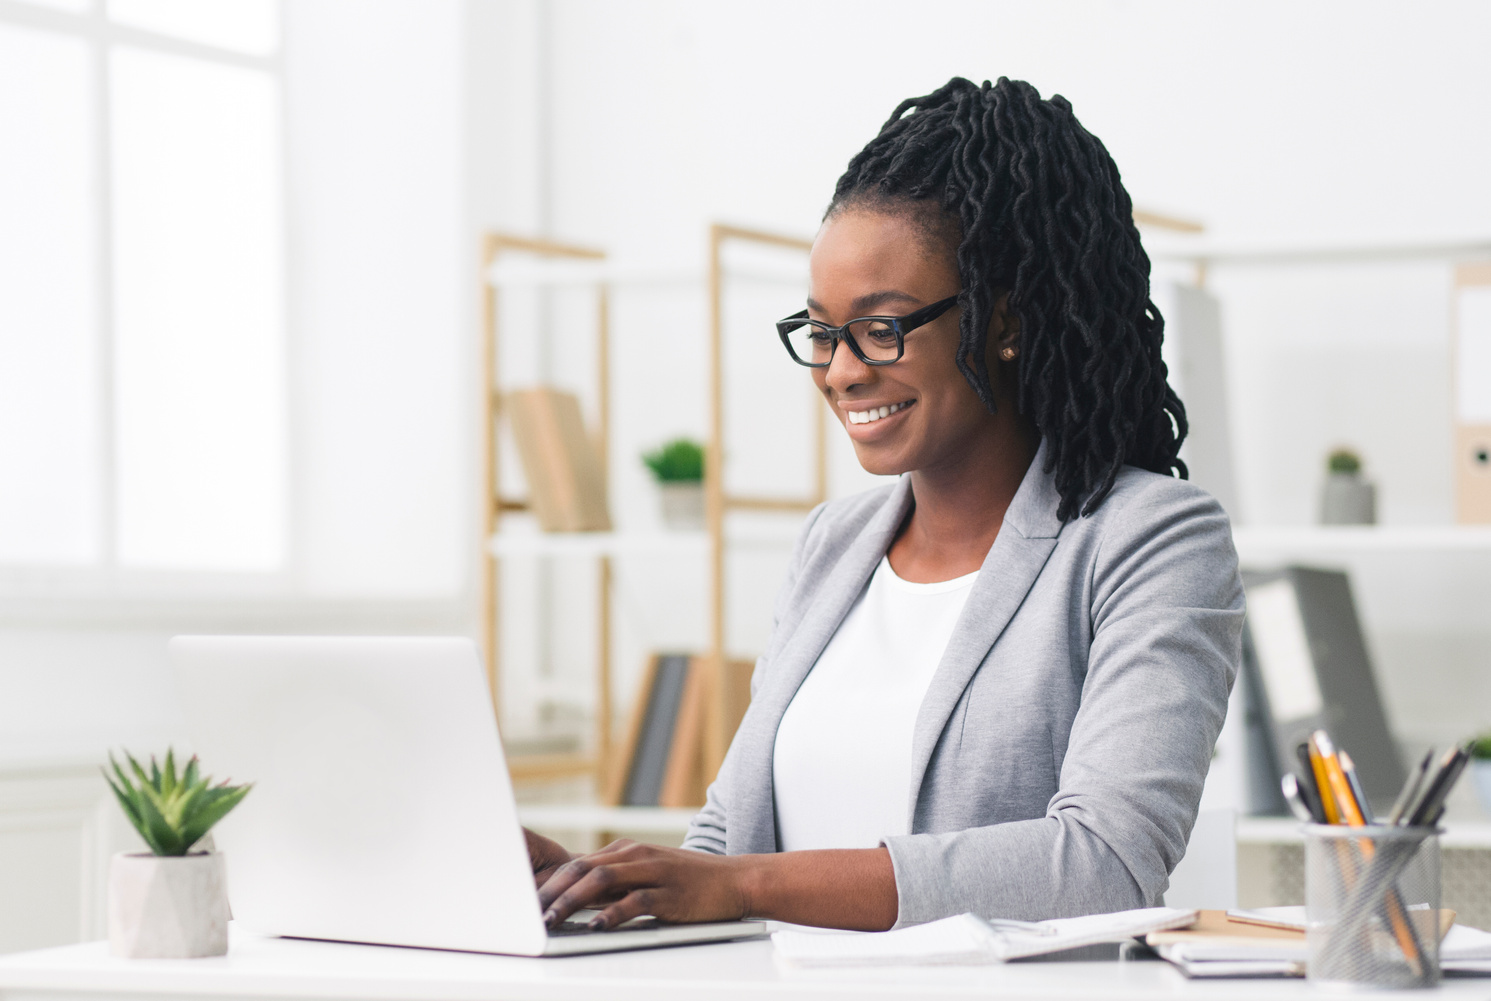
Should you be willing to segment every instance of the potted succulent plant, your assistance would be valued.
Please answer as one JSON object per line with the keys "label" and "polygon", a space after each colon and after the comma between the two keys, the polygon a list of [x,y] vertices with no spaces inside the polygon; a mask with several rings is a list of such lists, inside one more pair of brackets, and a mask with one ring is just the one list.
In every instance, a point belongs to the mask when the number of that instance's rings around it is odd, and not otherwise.
{"label": "potted succulent plant", "polygon": [[1471,765],[1473,780],[1482,809],[1491,814],[1491,732],[1486,732],[1474,739],[1470,744]]}
{"label": "potted succulent plant", "polygon": [[173,751],[168,750],[162,767],[152,756],[148,770],[125,751],[128,772],[110,755],[110,768],[103,771],[126,816],[150,849],[150,853],[120,853],[113,858],[109,874],[108,919],[111,954],[129,958],[190,958],[225,955],[227,951],[228,903],[223,855],[199,848],[208,831],[245,797],[252,785],[212,784],[211,778],[200,774],[198,759],[194,755],[179,775]]}
{"label": "potted succulent plant", "polygon": [[1372,524],[1376,522],[1375,485],[1363,477],[1361,460],[1357,453],[1348,448],[1338,448],[1330,453],[1327,460],[1327,476],[1322,490],[1321,507],[1321,522],[1327,525]]}
{"label": "potted succulent plant", "polygon": [[663,445],[657,449],[643,455],[643,461],[652,471],[659,484],[663,522],[671,529],[703,529],[705,521],[705,510],[703,486],[704,468],[704,448],[698,442],[685,438],[678,438]]}

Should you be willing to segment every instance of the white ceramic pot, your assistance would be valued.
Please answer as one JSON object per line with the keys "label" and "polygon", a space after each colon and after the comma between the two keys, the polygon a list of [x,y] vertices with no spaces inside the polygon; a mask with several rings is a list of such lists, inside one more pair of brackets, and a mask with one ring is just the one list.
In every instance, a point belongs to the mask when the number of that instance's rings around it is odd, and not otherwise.
{"label": "white ceramic pot", "polygon": [[108,895],[108,923],[111,954],[127,958],[193,958],[226,955],[228,948],[227,928],[229,917],[224,857],[218,852],[199,852],[176,858],[124,852],[114,856],[110,867]]}
{"label": "white ceramic pot", "polygon": [[702,530],[705,526],[705,500],[703,482],[659,482],[662,516],[665,526],[675,530]]}
{"label": "white ceramic pot", "polygon": [[1375,485],[1358,474],[1346,473],[1329,473],[1323,487],[1321,501],[1321,523],[1330,525],[1374,524],[1376,520]]}
{"label": "white ceramic pot", "polygon": [[1491,815],[1491,759],[1473,759],[1471,763],[1472,776],[1480,804],[1483,810]]}

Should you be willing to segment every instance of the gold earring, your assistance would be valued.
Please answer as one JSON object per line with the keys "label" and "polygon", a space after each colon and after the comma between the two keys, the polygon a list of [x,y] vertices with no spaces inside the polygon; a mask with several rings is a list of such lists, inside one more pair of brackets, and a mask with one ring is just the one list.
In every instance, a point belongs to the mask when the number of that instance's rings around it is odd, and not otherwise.
{"label": "gold earring", "polygon": [[1005,347],[1000,352],[1000,357],[1005,361],[1010,361],[1014,359],[1017,352],[1013,347]]}

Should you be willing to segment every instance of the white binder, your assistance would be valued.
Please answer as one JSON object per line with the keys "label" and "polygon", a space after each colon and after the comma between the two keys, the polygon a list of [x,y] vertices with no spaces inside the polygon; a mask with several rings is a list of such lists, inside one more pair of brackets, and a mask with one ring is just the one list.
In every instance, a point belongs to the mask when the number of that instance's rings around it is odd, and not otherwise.
{"label": "white binder", "polygon": [[1454,431],[1454,454],[1457,520],[1462,523],[1491,523],[1491,263],[1459,265],[1455,274],[1452,352]]}

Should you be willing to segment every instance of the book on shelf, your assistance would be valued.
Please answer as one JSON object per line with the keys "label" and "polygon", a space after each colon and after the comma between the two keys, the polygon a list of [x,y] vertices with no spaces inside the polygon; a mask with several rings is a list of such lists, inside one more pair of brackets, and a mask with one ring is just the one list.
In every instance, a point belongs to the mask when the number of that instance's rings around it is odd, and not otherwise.
{"label": "book on shelf", "polygon": [[508,392],[505,407],[528,485],[532,510],[545,532],[609,531],[612,527],[606,500],[604,475],[595,445],[585,429],[577,396],[551,387],[542,386]]}
{"label": "book on shelf", "polygon": [[[605,801],[617,805],[680,808],[698,807],[704,803],[706,789],[713,776],[705,775],[705,755],[711,722],[712,678],[706,658],[679,653],[653,655],[645,671],[606,792]],[[749,704],[749,684],[754,662],[731,660],[725,663],[722,713],[728,742]]]}

